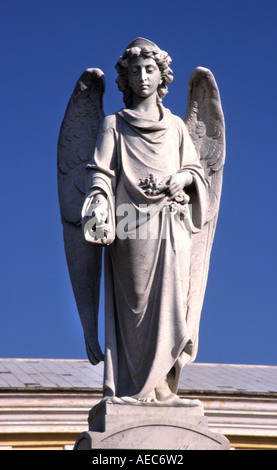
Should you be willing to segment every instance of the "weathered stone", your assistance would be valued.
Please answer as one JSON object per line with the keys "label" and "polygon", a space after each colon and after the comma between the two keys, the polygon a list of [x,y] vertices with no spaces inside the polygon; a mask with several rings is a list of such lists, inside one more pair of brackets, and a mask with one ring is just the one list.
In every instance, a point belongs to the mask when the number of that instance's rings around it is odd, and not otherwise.
{"label": "weathered stone", "polygon": [[138,38],[129,44],[116,64],[118,88],[123,92],[125,108],[105,118],[103,111],[104,73],[98,69],[89,69],[82,74],[71,97],[60,132],[58,159],[59,196],[64,233],[64,240],[71,280],[84,331],[88,356],[93,365],[104,358],[99,348],[97,323],[102,257],[101,248],[105,244],[105,351],[104,396],[125,397],[162,401],[176,395],[181,368],[194,360],[197,352],[199,322],[206,285],[210,256],[219,208],[225,152],[225,126],[218,89],[212,72],[198,66],[189,80],[188,102],[185,121],[174,115],[160,103],[167,92],[167,85],[172,81],[171,58],[154,43],[144,38]]}
{"label": "weathered stone", "polygon": [[89,69],[82,74],[71,97],[60,132],[58,159],[59,198],[64,232],[65,249],[73,288],[84,331],[89,360],[95,364],[104,358],[98,342],[98,313],[102,259],[101,247],[105,245],[105,345],[104,398],[111,400],[90,413],[89,430],[75,445],[80,448],[92,439],[92,446],[137,446],[141,448],[172,446],[184,448],[209,448],[227,445],[222,437],[213,436],[204,424],[201,404],[188,400],[181,400],[177,394],[179,378],[182,367],[194,361],[197,352],[199,323],[206,286],[211,251],[219,209],[225,153],[225,124],[217,85],[211,71],[198,66],[189,80],[188,104],[184,121],[162,106],[162,101],[173,78],[169,54],[147,39],[138,38],[128,45],[116,64],[117,80],[126,108],[106,117],[103,112],[104,74],[98,69]]}

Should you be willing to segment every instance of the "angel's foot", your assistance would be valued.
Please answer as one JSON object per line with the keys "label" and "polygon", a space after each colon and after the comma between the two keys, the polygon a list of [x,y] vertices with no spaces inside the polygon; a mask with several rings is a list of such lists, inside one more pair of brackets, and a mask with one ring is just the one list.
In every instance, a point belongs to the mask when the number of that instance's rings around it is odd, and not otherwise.
{"label": "angel's foot", "polygon": [[141,403],[152,403],[152,404],[156,402],[156,398],[154,390],[153,391],[146,395],[140,396],[131,397]]}
{"label": "angel's foot", "polygon": [[156,402],[155,396],[154,392],[144,396],[127,396],[117,397],[115,396],[106,398],[105,400],[109,403],[120,404],[129,404],[138,405],[144,403],[152,403]]}
{"label": "angel's foot", "polygon": [[108,403],[124,405],[133,405],[137,406],[141,405],[164,406],[171,406],[190,407],[201,406],[203,409],[203,405],[200,400],[194,399],[187,399],[181,398],[177,395],[171,392],[170,394],[164,395],[159,395],[158,394],[159,398],[155,398],[151,393],[147,396],[139,397],[131,397],[127,396],[119,397],[108,397],[103,399],[102,402],[104,401]]}
{"label": "angel's foot", "polygon": [[106,399],[104,400],[108,403],[117,404],[133,404],[137,401],[131,397],[126,396],[120,397],[114,396]]}
{"label": "angel's foot", "polygon": [[179,397],[173,393],[170,388],[168,384],[166,379],[165,379],[155,388],[155,392],[156,398],[159,402],[164,402],[168,400],[169,398],[174,396],[177,398]]}
{"label": "angel's foot", "polygon": [[199,406],[203,407],[203,406],[200,400],[196,399],[189,399],[181,398],[177,395],[173,393],[171,393],[171,394],[161,400],[157,401],[157,404],[162,405],[172,406],[187,407],[192,407]]}
{"label": "angel's foot", "polygon": [[166,380],[163,380],[155,390],[156,395],[157,403],[161,405],[178,406],[185,406],[190,407],[202,405],[201,401],[196,399],[187,399],[181,398],[176,394],[172,392]]}

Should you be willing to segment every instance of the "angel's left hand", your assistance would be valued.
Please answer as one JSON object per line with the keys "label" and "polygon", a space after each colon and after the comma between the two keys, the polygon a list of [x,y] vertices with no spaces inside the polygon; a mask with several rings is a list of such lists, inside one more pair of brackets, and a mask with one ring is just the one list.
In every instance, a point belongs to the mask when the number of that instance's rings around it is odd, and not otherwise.
{"label": "angel's left hand", "polygon": [[187,186],[188,186],[192,183],[193,179],[191,173],[184,171],[185,172],[176,173],[172,175],[166,180],[160,183],[166,185],[166,190],[170,197],[170,199],[174,199],[180,192],[182,190]]}

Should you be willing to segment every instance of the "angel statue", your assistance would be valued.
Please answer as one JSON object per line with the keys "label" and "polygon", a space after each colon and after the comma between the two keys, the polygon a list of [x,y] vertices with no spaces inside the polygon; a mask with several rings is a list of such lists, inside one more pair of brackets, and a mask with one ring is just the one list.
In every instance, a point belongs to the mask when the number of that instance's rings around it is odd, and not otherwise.
{"label": "angel statue", "polygon": [[[58,147],[58,187],[66,256],[72,285],[84,333],[87,353],[91,363],[95,364],[104,359],[103,400],[119,403],[148,403],[160,405],[193,406],[195,401],[177,397],[178,381],[182,367],[194,361],[197,352],[199,323],[207,280],[210,256],[218,215],[222,185],[222,176],[225,157],[225,126],[218,88],[211,72],[199,66],[192,74],[188,84],[188,101],[184,120],[174,115],[161,104],[173,79],[170,56],[153,42],[139,37],[129,44],[116,64],[118,89],[122,92],[125,107],[114,114],[105,117],[103,112],[104,74],[100,69],[88,69],[81,76],[70,99],[60,131]],[[98,317],[102,260],[104,265],[105,310],[105,355],[101,350],[98,340]]]}

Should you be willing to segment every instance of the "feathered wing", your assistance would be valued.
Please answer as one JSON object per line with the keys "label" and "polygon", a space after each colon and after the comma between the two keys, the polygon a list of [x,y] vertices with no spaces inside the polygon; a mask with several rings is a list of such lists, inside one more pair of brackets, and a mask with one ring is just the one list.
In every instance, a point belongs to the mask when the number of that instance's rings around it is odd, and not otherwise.
{"label": "feathered wing", "polygon": [[86,178],[86,166],[93,156],[98,130],[104,118],[103,105],[103,96],[105,89],[105,80],[103,72],[98,69],[88,69],[82,74],[77,83],[68,104],[61,127],[58,144],[58,191],[66,256],[69,273],[74,294],[84,333],[87,353],[91,363],[96,364],[104,358],[98,340],[98,315],[102,259],[102,247],[87,242],[84,238],[81,223],[81,212],[87,189]]}
{"label": "feathered wing", "polygon": [[185,118],[185,123],[199,155],[207,183],[208,201],[206,218],[205,223],[201,231],[192,235],[192,247],[191,260],[190,283],[188,302],[187,322],[193,345],[191,362],[195,359],[198,347],[198,335],[200,318],[206,287],[209,267],[210,257],[218,216],[222,186],[223,169],[225,160],[225,124],[218,87],[211,71],[198,66],[191,75],[188,86],[188,100]]}

